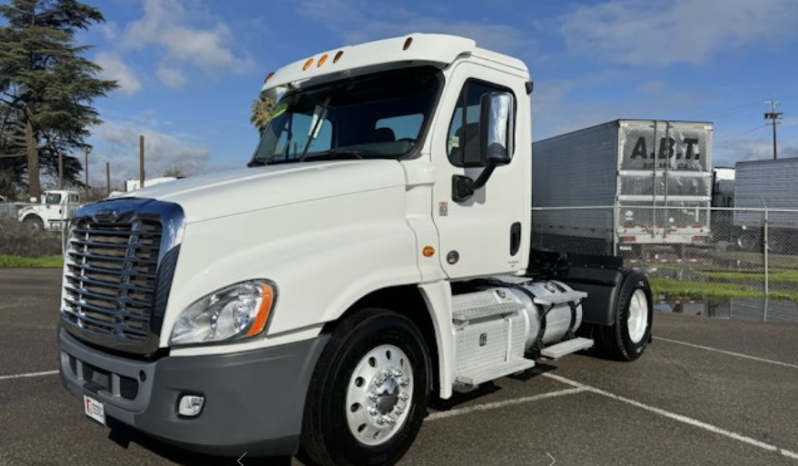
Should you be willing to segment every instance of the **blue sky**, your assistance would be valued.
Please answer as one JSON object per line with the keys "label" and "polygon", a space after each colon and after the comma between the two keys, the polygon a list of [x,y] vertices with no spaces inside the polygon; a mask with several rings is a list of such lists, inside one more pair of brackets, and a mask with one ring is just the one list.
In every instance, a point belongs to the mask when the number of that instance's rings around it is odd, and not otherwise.
{"label": "blue sky", "polygon": [[172,166],[196,174],[244,166],[257,142],[257,132],[249,123],[250,106],[268,72],[314,53],[349,44],[415,32],[443,32],[473,37],[482,46],[517,56],[527,63],[535,82],[533,136],[535,140],[618,118],[651,118],[713,121],[715,125],[714,165],[731,165],[737,160],[771,157],[771,129],[764,120],[765,100],[779,100],[784,117],[779,128],[779,158],[798,155],[798,0],[596,0],[592,1],[528,0],[455,1],[295,0],[291,2],[235,0],[83,0],[100,8],[108,21],[79,36],[81,42],[96,45],[87,55],[105,68],[104,76],[120,81],[121,88],[96,102],[105,123],[93,129],[90,172],[93,183],[104,184],[104,162],[110,160],[115,184],[126,178],[137,178],[138,134],[146,135],[149,178]]}

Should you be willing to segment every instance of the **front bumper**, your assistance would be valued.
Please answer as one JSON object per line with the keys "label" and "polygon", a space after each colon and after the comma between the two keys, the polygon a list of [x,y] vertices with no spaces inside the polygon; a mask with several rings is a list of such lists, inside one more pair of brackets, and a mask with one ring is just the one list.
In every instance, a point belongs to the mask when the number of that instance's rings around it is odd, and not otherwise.
{"label": "front bumper", "polygon": [[[140,361],[107,354],[86,346],[60,328],[59,339],[61,354],[60,372],[62,383],[76,397],[87,395],[104,403],[107,416],[162,440],[190,450],[222,456],[259,455],[293,455],[297,451],[307,389],[318,358],[328,339],[326,335],[305,341],[241,353],[188,357],[164,357],[154,361]],[[184,394],[205,396],[205,403],[200,416],[185,419],[177,414],[179,397]]]}

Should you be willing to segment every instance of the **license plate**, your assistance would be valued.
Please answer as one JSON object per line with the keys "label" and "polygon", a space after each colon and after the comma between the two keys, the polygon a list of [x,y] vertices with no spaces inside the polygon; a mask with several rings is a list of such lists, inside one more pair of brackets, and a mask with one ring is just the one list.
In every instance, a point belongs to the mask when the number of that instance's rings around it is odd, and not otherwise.
{"label": "license plate", "polygon": [[105,412],[103,403],[90,397],[84,395],[84,408],[86,416],[100,423],[101,424],[105,425]]}

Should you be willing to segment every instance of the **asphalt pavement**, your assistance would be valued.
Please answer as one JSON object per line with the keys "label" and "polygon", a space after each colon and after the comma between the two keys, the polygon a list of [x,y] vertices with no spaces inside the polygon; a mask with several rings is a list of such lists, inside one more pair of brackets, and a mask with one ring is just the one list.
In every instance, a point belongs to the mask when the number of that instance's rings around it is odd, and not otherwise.
{"label": "asphalt pavement", "polygon": [[[502,378],[469,400],[460,402],[446,410],[431,411],[415,444],[400,465],[544,465],[635,465],[644,464],[759,465],[798,465],[798,325],[728,321],[674,314],[655,313],[655,340],[640,360],[632,363],[613,362],[577,354],[549,364],[548,371],[525,378]],[[237,458],[221,458],[191,454],[123,428],[111,430],[85,418],[80,401],[66,394],[56,375],[58,352],[55,336],[60,288],[60,270],[0,269],[0,434],[0,465],[237,465]],[[244,465],[300,465],[299,461],[286,459],[262,460],[245,456],[241,460]]]}

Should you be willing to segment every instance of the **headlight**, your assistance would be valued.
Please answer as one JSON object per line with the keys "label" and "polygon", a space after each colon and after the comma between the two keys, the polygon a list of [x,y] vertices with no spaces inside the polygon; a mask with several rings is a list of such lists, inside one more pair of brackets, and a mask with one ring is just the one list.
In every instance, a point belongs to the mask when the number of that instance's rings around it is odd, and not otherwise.
{"label": "headlight", "polygon": [[180,314],[172,332],[170,343],[175,345],[225,341],[247,338],[260,334],[266,326],[276,297],[276,286],[265,280],[253,280],[229,286],[194,302]]}

